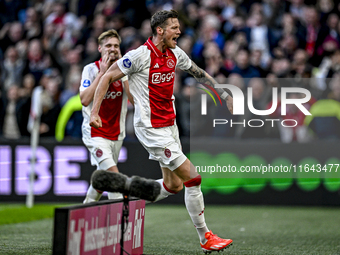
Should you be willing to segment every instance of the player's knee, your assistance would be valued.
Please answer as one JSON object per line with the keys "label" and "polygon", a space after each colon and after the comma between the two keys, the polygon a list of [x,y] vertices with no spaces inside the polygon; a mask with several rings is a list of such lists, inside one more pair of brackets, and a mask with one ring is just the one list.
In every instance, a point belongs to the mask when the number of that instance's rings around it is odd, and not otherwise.
{"label": "player's knee", "polygon": [[104,170],[106,170],[112,172],[119,172],[117,166],[113,160],[114,159],[108,158],[105,159],[99,163],[99,169]]}

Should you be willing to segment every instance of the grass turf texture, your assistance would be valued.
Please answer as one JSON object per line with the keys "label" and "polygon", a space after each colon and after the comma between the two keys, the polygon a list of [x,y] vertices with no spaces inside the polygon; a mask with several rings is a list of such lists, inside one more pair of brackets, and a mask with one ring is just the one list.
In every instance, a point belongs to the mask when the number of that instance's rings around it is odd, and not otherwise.
{"label": "grass turf texture", "polygon": [[60,207],[64,205],[38,204],[34,205],[32,208],[28,208],[24,205],[12,204],[0,204],[0,225],[18,223],[50,218],[54,217],[54,210],[56,207]]}
{"label": "grass turf texture", "polygon": [[[209,205],[206,209],[206,220],[209,228],[222,237],[234,239],[234,245],[220,254],[340,254],[340,208],[290,207],[232,206],[213,206]],[[155,204],[146,206],[146,214],[144,244],[144,254],[168,254],[179,255],[184,254],[202,254],[196,232],[184,206],[168,206]],[[35,254],[40,255],[51,254],[52,246],[53,218],[21,223],[0,225],[0,254],[23,254],[28,255]],[[0,212],[19,208],[17,206],[0,206]],[[23,213],[15,216],[17,221],[28,218]],[[14,217],[14,213],[5,217],[10,218]]]}

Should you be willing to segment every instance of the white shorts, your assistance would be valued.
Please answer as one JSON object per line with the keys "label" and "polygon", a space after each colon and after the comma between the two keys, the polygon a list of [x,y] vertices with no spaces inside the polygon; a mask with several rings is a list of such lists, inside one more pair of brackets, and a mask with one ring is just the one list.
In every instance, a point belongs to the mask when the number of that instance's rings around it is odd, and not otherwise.
{"label": "white shorts", "polygon": [[161,167],[166,167],[172,171],[182,165],[187,158],[183,153],[181,147],[178,131],[177,125],[173,125],[173,126],[158,128],[134,127],[136,136],[140,142],[149,153],[149,159],[155,160],[159,162]]}
{"label": "white shorts", "polygon": [[117,165],[119,153],[122,146],[123,140],[120,140],[114,141],[100,137],[83,137],[83,141],[86,146],[89,150],[91,154],[91,164],[98,167],[96,168],[99,170],[106,170],[111,167]]}

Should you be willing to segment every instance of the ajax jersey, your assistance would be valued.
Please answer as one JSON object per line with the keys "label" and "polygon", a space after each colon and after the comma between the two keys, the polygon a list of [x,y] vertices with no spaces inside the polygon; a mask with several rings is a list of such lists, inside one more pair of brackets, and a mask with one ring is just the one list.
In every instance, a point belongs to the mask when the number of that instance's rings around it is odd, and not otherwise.
{"label": "ajax jersey", "polygon": [[168,49],[163,53],[159,51],[149,37],[146,43],[135,50],[130,51],[117,61],[118,66],[124,74],[129,76],[130,91],[134,99],[135,108],[134,121],[134,126],[152,127],[154,128],[170,126],[174,125],[176,116],[174,102],[175,98],[173,94],[173,89],[175,77],[175,69],[177,67],[185,71],[191,67],[191,61],[184,51],[177,47],[174,49]]}
{"label": "ajax jersey", "polygon": [[[108,90],[105,95],[103,100],[99,111],[99,115],[102,121],[102,127],[98,129],[94,128],[89,125],[90,120],[90,116],[92,108],[93,102],[90,103],[87,107],[83,106],[82,110],[84,118],[82,128],[83,136],[92,137],[100,137],[105,138],[111,140],[123,140],[125,136],[125,122],[127,110],[127,96],[123,89],[123,85],[121,80],[119,80],[110,84]],[[80,91],[84,91],[86,89],[91,85],[99,71],[99,60],[84,67],[81,80]]]}

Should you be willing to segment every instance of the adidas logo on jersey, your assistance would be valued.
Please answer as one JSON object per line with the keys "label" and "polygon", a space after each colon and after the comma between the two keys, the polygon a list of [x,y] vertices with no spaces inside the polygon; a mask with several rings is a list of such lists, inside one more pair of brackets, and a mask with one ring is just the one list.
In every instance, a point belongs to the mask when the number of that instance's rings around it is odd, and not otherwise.
{"label": "adidas logo on jersey", "polygon": [[159,66],[157,62],[154,67],[155,68],[159,68]]}

